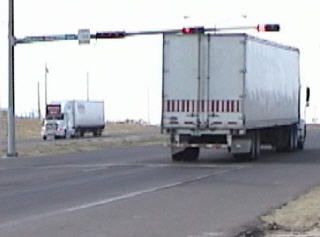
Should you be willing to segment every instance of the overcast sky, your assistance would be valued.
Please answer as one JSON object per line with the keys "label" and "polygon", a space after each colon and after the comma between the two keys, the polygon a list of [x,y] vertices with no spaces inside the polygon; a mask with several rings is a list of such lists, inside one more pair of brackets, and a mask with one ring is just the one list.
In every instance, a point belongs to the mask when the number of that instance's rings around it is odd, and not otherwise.
{"label": "overcast sky", "polygon": [[[179,28],[191,25],[214,27],[252,25],[271,22],[281,24],[281,33],[259,33],[252,31],[244,32],[263,38],[300,48],[301,53],[301,77],[303,84],[312,87],[312,97],[309,119],[320,117],[320,108],[317,104],[320,99],[319,69],[320,41],[319,19],[320,1],[314,0],[297,1],[261,0],[225,0],[221,1],[211,0],[163,0],[159,1],[143,0],[15,0],[15,34],[18,38],[33,35],[76,33],[80,29],[89,28],[91,32],[115,30],[149,30]],[[159,123],[161,112],[162,36],[141,36],[117,40],[92,40],[90,45],[78,45],[77,41],[18,45],[15,52],[16,114],[22,114],[37,110],[37,82],[40,82],[41,96],[41,110],[44,111],[44,80],[45,64],[47,63],[49,71],[48,78],[48,100],[87,99],[86,83],[89,72],[89,99],[105,101],[106,118],[110,120],[122,120],[128,118],[149,120],[153,123]],[[8,0],[0,0],[0,107],[7,107],[7,70],[7,51]]]}

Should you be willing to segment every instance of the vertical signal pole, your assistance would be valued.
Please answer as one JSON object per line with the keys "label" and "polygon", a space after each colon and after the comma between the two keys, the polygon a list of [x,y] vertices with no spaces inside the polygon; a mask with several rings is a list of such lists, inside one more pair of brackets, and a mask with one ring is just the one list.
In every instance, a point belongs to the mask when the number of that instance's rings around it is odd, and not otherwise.
{"label": "vertical signal pole", "polygon": [[14,0],[9,0],[9,8],[8,35],[8,44],[9,48],[8,55],[8,107],[8,142],[7,157],[13,157],[17,156],[15,144],[15,112],[14,89],[14,48],[15,44],[14,29]]}

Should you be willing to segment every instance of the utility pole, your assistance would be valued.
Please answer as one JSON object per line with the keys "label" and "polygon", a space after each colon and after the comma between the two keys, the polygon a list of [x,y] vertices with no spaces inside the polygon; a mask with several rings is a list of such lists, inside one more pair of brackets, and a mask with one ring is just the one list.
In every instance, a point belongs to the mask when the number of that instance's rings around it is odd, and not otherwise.
{"label": "utility pole", "polygon": [[45,108],[47,105],[47,75],[49,71],[47,66],[47,62],[45,65]]}
{"label": "utility pole", "polygon": [[38,97],[37,95],[38,101],[38,119],[40,120],[41,119],[41,115],[40,100],[40,84],[38,80],[37,85],[37,91]]}
{"label": "utility pole", "polygon": [[15,157],[17,156],[15,144],[15,112],[14,89],[14,48],[15,44],[14,27],[14,0],[9,0],[9,10],[8,33],[8,87],[8,142],[7,157]]}

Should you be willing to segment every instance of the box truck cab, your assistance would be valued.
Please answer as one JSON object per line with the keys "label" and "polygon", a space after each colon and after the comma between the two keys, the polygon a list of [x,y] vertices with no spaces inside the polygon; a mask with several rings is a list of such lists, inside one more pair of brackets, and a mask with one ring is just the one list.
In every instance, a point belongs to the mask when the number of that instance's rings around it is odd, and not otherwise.
{"label": "box truck cab", "polygon": [[95,136],[101,136],[102,133],[105,126],[104,113],[104,105],[103,101],[83,101],[71,100],[73,101],[53,102],[46,106],[46,115],[43,124],[41,132],[41,137],[45,140],[49,137],[60,138],[81,137],[87,132],[91,133]]}

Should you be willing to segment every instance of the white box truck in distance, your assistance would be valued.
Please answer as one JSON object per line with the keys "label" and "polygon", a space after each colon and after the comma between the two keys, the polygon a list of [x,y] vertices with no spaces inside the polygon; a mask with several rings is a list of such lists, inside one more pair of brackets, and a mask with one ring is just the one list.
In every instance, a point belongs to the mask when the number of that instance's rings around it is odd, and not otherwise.
{"label": "white box truck in distance", "polygon": [[255,159],[260,155],[260,144],[272,145],[278,151],[289,151],[303,148],[306,134],[304,120],[300,117],[304,109],[302,101],[309,100],[310,92],[307,88],[307,99],[300,97],[299,53],[298,49],[263,40],[244,34],[208,34],[199,33],[186,35],[180,34],[164,34],[163,47],[163,70],[162,131],[169,134],[172,160],[177,161],[185,160],[190,161],[198,159],[200,147],[211,148],[227,148],[234,156]]}
{"label": "white box truck in distance", "polygon": [[88,101],[70,100],[72,101],[54,102],[51,103],[46,106],[46,116],[42,128],[41,135],[44,140],[51,136],[57,138],[82,137],[87,132],[92,132],[94,136],[101,136],[102,133],[105,126],[104,111],[104,101]]}

